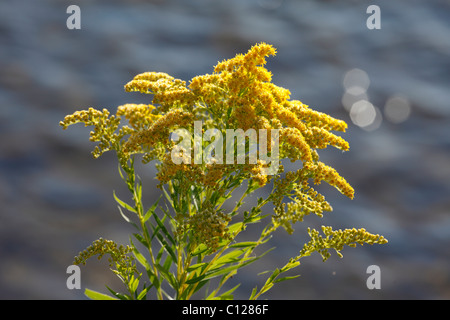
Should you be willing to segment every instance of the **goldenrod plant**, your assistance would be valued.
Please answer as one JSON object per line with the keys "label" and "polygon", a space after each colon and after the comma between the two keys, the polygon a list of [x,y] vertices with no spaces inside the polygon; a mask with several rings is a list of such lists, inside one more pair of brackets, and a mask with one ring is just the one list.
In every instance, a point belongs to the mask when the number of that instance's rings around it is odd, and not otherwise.
{"label": "goldenrod plant", "polygon": [[[71,124],[80,123],[93,127],[89,140],[98,143],[93,152],[95,159],[107,151],[116,151],[120,174],[132,196],[127,202],[114,195],[123,218],[137,229],[130,237],[130,243],[126,246],[100,238],[75,258],[75,264],[85,264],[88,257],[108,255],[111,269],[124,283],[127,291],[120,293],[108,287],[109,293],[105,294],[86,289],[85,294],[92,299],[188,299],[192,298],[219,299],[233,299],[233,294],[239,285],[224,289],[224,285],[243,267],[255,262],[270,250],[257,254],[255,249],[266,243],[280,226],[289,233],[293,233],[293,225],[312,213],[320,217],[332,208],[323,195],[313,189],[313,185],[326,182],[352,200],[355,191],[336,170],[320,161],[317,150],[332,146],[345,151],[349,149],[349,143],[331,131],[346,132],[346,122],[314,110],[297,100],[290,100],[290,91],[271,83],[272,74],[265,67],[266,57],[277,54],[275,48],[264,42],[252,47],[248,52],[218,63],[213,73],[194,77],[189,84],[162,72],[146,72],[138,75],[125,85],[126,92],[135,91],[152,95],[151,104],[127,104],[119,106],[114,116],[106,109],[98,110],[91,108],[68,115],[60,124],[65,130]],[[262,273],[268,277],[265,283],[249,292],[249,299],[257,299],[275,284],[296,276],[285,276],[285,272],[298,266],[302,258],[317,252],[326,260],[330,257],[329,249],[334,249],[340,257],[344,246],[388,243],[384,236],[371,234],[364,229],[333,230],[330,226],[322,226],[322,236],[316,229],[307,229],[311,240],[303,245],[298,255],[289,259],[277,269]],[[160,197],[150,208],[143,208],[143,184],[134,169],[137,157],[145,164],[156,166]],[[267,197],[258,197],[252,209],[244,211],[243,204],[247,198],[263,187],[271,189]],[[259,223],[261,227],[254,241],[242,241],[239,237],[249,225]],[[286,171],[281,162],[287,158],[297,166],[296,170]],[[234,196],[239,190],[243,193],[238,201]],[[270,210],[262,207],[269,203],[273,205]]]}

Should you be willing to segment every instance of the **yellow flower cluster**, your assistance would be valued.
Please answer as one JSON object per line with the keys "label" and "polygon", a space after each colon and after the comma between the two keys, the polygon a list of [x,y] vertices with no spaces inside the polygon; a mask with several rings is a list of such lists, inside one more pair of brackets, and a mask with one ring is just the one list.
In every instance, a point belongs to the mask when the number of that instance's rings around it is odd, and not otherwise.
{"label": "yellow flower cluster", "polygon": [[264,186],[267,183],[268,179],[267,175],[263,174],[264,169],[266,166],[265,162],[261,160],[257,160],[257,164],[255,166],[251,166],[250,171],[252,179],[257,182],[260,186]]}
{"label": "yellow flower cluster", "polygon": [[335,187],[343,194],[352,199],[354,198],[354,190],[343,177],[341,177],[335,169],[319,161],[315,163],[306,163],[304,168],[312,172],[313,178],[315,184],[320,184],[321,181],[325,181],[331,185]]}
{"label": "yellow flower cluster", "polygon": [[182,189],[189,189],[191,185],[198,185],[203,183],[204,173],[200,166],[196,165],[183,163],[179,164],[175,164],[172,160],[171,154],[167,152],[161,162],[158,166],[157,178],[160,182],[158,186],[160,189],[165,184],[175,179],[179,180],[181,184]]}
{"label": "yellow flower cluster", "polygon": [[[313,196],[306,182],[311,178],[316,184],[325,181],[350,198],[354,195],[353,188],[333,169],[320,162],[316,149],[321,149],[330,145],[345,151],[349,149],[348,142],[330,131],[346,131],[346,122],[314,110],[297,100],[290,100],[290,91],[272,83],[272,74],[264,67],[267,57],[276,54],[276,49],[269,44],[260,43],[250,48],[246,54],[238,54],[234,58],[218,62],[213,73],[194,77],[187,87],[186,82],[161,72],[146,72],[137,75],[124,86],[127,92],[135,91],[154,95],[151,104],[126,104],[118,108],[116,115],[110,116],[107,110],[99,111],[91,108],[86,111],[79,111],[65,118],[61,123],[64,128],[76,122],[82,122],[95,127],[90,140],[101,142],[93,153],[97,156],[108,150],[116,150],[123,164],[135,153],[141,153],[145,162],[159,160],[157,177],[162,185],[174,179],[181,179],[186,186],[195,185],[207,188],[220,189],[226,177],[234,172],[257,182],[261,187],[276,178],[273,200],[276,206],[275,213],[276,221],[290,230],[286,223],[301,220],[304,215],[313,212],[320,215],[322,211],[332,209],[322,197]],[[260,161],[256,164],[190,163],[173,164],[170,157],[174,144],[169,139],[170,133],[177,128],[183,128],[194,134],[194,121],[203,121],[203,130],[216,127],[224,136],[227,129],[255,129],[259,136],[259,129],[268,129],[268,142],[271,129],[279,129],[279,159],[288,158],[293,162],[302,161],[303,167],[294,174],[281,178],[282,169],[273,177],[262,174],[265,164]],[[115,134],[122,116],[128,121],[129,126],[123,126]],[[286,205],[282,204],[284,196],[294,201]],[[269,154],[273,145],[269,144]]]}
{"label": "yellow flower cluster", "polygon": [[186,82],[179,79],[176,79],[166,73],[158,72],[145,72],[134,77],[132,81],[128,82],[125,86],[125,90],[128,92],[137,91],[143,93],[154,94],[153,103],[161,105],[161,111],[166,111],[174,106],[191,105],[193,102],[193,96],[192,91],[186,88]]}
{"label": "yellow flower cluster", "polygon": [[229,172],[230,168],[227,168],[227,165],[225,164],[208,163],[205,167],[202,184],[207,187],[210,187],[214,188],[218,186],[221,179]]}
{"label": "yellow flower cluster", "polygon": [[[290,101],[290,91],[270,82],[272,77],[270,72],[263,67],[266,62],[265,58],[270,55],[275,55],[276,51],[273,47],[264,43],[252,47],[246,55],[238,54],[235,58],[219,62],[214,69],[215,74],[195,77],[189,86],[197,94],[201,94],[208,103],[208,107],[213,110],[221,118],[226,119],[227,128],[281,129],[280,135],[281,141],[280,154],[288,157],[293,161],[300,160],[304,163],[314,164],[318,158],[315,148],[320,149],[331,145],[343,150],[349,150],[348,143],[343,139],[329,132],[330,130],[345,131],[347,126],[344,121],[335,119],[323,113],[315,111],[297,100]],[[346,195],[351,195],[351,187],[341,179],[333,179],[329,178],[325,181],[331,181],[340,187],[340,191],[345,189]],[[314,172],[317,176],[321,175],[322,166],[314,167]],[[221,106],[215,110],[214,105]],[[261,185],[266,184],[261,179]],[[328,176],[325,171],[323,175]]]}
{"label": "yellow flower cluster", "polygon": [[[297,222],[302,221],[304,217],[312,213],[316,214],[317,216],[322,217],[324,211],[332,211],[331,205],[326,201],[324,196],[308,185],[307,178],[299,178],[299,173],[288,172],[285,179],[276,179],[274,182],[276,191],[273,194],[273,202],[275,206],[274,211],[275,213],[272,217],[272,222],[275,228],[282,226],[286,229],[288,233],[292,233],[293,231],[292,225]],[[282,200],[287,196],[292,201],[285,204]],[[307,172],[302,168],[299,172],[303,171],[302,174]],[[301,181],[301,183],[296,183],[297,179]]]}
{"label": "yellow flower cluster", "polygon": [[60,123],[64,130],[70,125],[81,122],[86,124],[84,126],[94,126],[94,130],[90,132],[90,141],[99,142],[99,145],[94,149],[93,154],[96,158],[107,151],[117,149],[117,146],[125,135],[129,133],[129,127],[122,127],[117,134],[116,132],[120,123],[120,116],[110,116],[110,112],[106,109],[100,111],[90,107],[88,110],[77,111],[71,115],[67,115]]}
{"label": "yellow flower cluster", "polygon": [[[320,184],[322,180],[335,187],[342,193],[352,199],[354,196],[354,190],[343,177],[338,174],[336,170],[328,166],[317,160],[310,162],[305,162],[302,168],[296,171],[287,172],[285,178],[277,177],[274,182],[273,202],[275,206],[274,210],[275,214],[272,218],[274,226],[283,226],[289,233],[293,233],[292,224],[298,221],[302,221],[303,217],[312,213],[322,217],[324,211],[332,211],[332,207],[325,199],[325,197],[316,191],[308,184],[308,180],[312,179],[315,184]],[[286,204],[282,202],[286,196],[292,201]],[[317,154],[313,151],[313,159],[318,158]]]}
{"label": "yellow flower cluster", "polygon": [[310,109],[308,106],[297,100],[292,100],[285,106],[294,113],[299,118],[306,122],[312,127],[318,127],[322,128],[326,130],[345,131],[348,125],[342,120],[335,119],[324,113]]}
{"label": "yellow flower cluster", "polygon": [[158,117],[156,121],[153,122],[143,130],[138,130],[132,133],[127,142],[125,143],[124,148],[125,152],[129,153],[134,152],[138,152],[142,150],[147,150],[153,148],[157,143],[161,143],[165,145],[169,145],[169,136],[172,130],[178,127],[190,126],[194,118],[192,114],[181,109],[176,109]]}
{"label": "yellow flower cluster", "polygon": [[375,244],[384,244],[388,242],[383,236],[377,234],[375,235],[368,232],[363,228],[359,229],[331,230],[333,229],[330,227],[322,226],[322,231],[326,237],[321,236],[317,230],[308,228],[308,232],[311,238],[309,242],[305,244],[297,259],[306,256],[308,256],[314,252],[320,253],[324,261],[328,259],[331,254],[327,251],[330,249],[334,249],[340,258],[342,256],[341,251],[345,245],[352,247],[354,247],[358,244],[363,245],[364,243],[372,245]]}
{"label": "yellow flower cluster", "polygon": [[[301,160],[304,162],[311,162],[312,160],[311,148],[310,147],[301,133],[297,128],[288,127],[281,130],[281,137],[282,141],[286,143],[291,147],[293,147],[294,153],[289,153],[291,158],[291,161],[294,162],[297,160]],[[292,148],[288,150],[292,152]]]}
{"label": "yellow flower cluster", "polygon": [[157,119],[162,116],[157,114],[152,114],[152,111],[155,110],[155,106],[151,105],[143,104],[124,104],[126,105],[119,106],[116,115],[119,116],[124,116],[128,121],[128,122],[134,130],[141,130],[149,127]]}

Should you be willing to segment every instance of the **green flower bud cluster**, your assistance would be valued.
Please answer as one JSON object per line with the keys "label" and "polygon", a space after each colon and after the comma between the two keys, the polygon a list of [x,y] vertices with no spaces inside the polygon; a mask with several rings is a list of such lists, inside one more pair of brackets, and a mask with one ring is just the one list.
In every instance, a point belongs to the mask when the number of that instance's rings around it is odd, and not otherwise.
{"label": "green flower bud cluster", "polygon": [[130,246],[117,245],[114,241],[101,238],[94,241],[91,246],[90,246],[76,256],[73,263],[77,265],[81,264],[85,265],[88,259],[97,255],[99,260],[106,254],[110,255],[108,259],[111,270],[122,279],[128,279],[133,276],[133,274],[137,272],[134,256],[127,255],[133,250]]}
{"label": "green flower bud cluster", "polygon": [[363,245],[364,243],[372,245],[373,244],[384,244],[388,242],[383,236],[376,234],[372,234],[368,232],[363,228],[357,229],[356,228],[341,230],[332,230],[332,227],[326,226],[322,226],[322,231],[326,237],[321,236],[317,230],[308,228],[308,232],[311,238],[309,242],[305,244],[298,257],[298,259],[302,257],[311,255],[314,251],[320,253],[324,262],[332,255],[327,251],[330,249],[334,249],[337,253],[339,257],[343,258],[341,251],[345,245],[352,247],[354,247],[358,244]]}
{"label": "green flower bud cluster", "polygon": [[211,207],[207,207],[186,218],[180,223],[177,231],[178,235],[189,235],[195,244],[205,244],[210,251],[211,252],[216,252],[221,241],[226,240],[232,240],[232,236],[229,232],[228,225],[231,220],[230,216],[221,210],[216,210]]}

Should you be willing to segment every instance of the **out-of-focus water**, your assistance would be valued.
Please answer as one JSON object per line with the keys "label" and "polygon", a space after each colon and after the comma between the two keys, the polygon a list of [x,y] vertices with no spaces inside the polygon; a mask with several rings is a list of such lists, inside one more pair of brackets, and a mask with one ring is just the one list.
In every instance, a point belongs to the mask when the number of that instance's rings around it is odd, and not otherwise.
{"label": "out-of-focus water", "polygon": [[[450,1],[297,1],[293,0],[215,1],[78,1],[81,11],[81,30],[69,30],[66,26],[68,4],[57,1],[38,1],[6,0],[0,4],[0,299],[83,299],[82,290],[67,290],[66,269],[76,254],[100,236],[125,243],[131,230],[121,218],[112,196],[112,190],[127,196],[117,173],[114,155],[107,155],[94,161],[90,154],[89,129],[80,126],[64,131],[57,124],[66,114],[91,106],[113,110],[122,103],[147,101],[148,97],[124,92],[123,85],[139,72],[162,71],[187,81],[197,74],[210,73],[217,61],[232,57],[260,41],[271,43],[279,50],[266,66],[274,73],[274,82],[291,90],[293,98],[348,122],[350,127],[344,136],[350,143],[351,151],[326,150],[321,154],[323,161],[337,169],[357,190],[353,202],[324,185],[322,189],[335,210],[323,218],[307,217],[292,237],[280,231],[271,243],[278,248],[268,254],[260,265],[246,269],[235,278],[243,283],[236,297],[246,299],[255,285],[261,286],[265,278],[255,273],[279,266],[301,248],[306,226],[332,225],[337,228],[364,227],[389,239],[389,244],[383,246],[346,248],[343,259],[334,257],[323,264],[317,255],[304,260],[298,270],[302,276],[273,289],[265,297],[276,299],[448,299],[450,295]],[[82,273],[82,286],[102,290],[105,282],[117,283],[103,262],[92,262]],[[368,4],[378,4],[381,10],[381,30],[369,30],[366,25]],[[381,271],[381,290],[369,290],[366,286],[367,266],[377,264]],[[158,196],[153,169],[142,167],[149,203]]]}

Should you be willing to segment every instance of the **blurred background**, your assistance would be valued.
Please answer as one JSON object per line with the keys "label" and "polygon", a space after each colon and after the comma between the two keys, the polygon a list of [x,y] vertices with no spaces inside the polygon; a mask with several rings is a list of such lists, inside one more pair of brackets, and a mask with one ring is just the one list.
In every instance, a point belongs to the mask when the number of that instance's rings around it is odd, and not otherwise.
{"label": "blurred background", "polygon": [[[321,218],[308,216],[291,237],[281,229],[269,244],[276,247],[261,262],[240,272],[230,285],[242,282],[235,298],[247,299],[254,285],[261,286],[266,279],[256,273],[280,266],[302,248],[307,226],[331,225],[335,228],[365,227],[369,232],[382,234],[389,240],[389,244],[343,249],[343,260],[334,255],[324,264],[318,254],[302,260],[298,271],[302,277],[277,285],[262,298],[275,299],[450,299],[450,2],[446,0],[421,1],[217,0],[43,1],[1,0],[0,8],[0,299],[84,299],[84,287],[106,292],[105,283],[120,290],[118,279],[108,270],[107,261],[93,261],[81,269],[82,290],[70,290],[66,288],[67,269],[75,255],[100,237],[127,244],[131,228],[120,216],[112,195],[114,189],[124,200],[128,196],[118,175],[115,154],[106,154],[95,161],[90,153],[94,146],[88,139],[90,129],[79,125],[64,131],[58,125],[65,115],[87,107],[106,108],[114,112],[120,104],[148,102],[150,97],[136,93],[125,93],[123,87],[134,75],[147,71],[162,71],[187,81],[197,74],[211,73],[216,62],[245,52],[257,42],[266,41],[278,49],[278,55],[269,59],[267,66],[274,74],[273,83],[290,89],[292,98],[347,122],[350,126],[343,137],[349,141],[352,150],[345,153],[331,149],[320,152],[322,161],[338,170],[357,191],[352,202],[327,185],[319,186],[335,210]],[[149,205],[159,195],[153,169],[147,166],[140,171]],[[68,5],[77,4],[81,10],[81,30],[69,30],[66,25]],[[366,285],[369,265],[379,265],[381,273],[381,289],[369,290]],[[367,29],[368,6],[376,4],[381,9],[381,29]]]}

